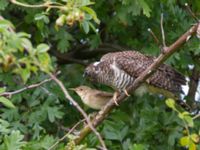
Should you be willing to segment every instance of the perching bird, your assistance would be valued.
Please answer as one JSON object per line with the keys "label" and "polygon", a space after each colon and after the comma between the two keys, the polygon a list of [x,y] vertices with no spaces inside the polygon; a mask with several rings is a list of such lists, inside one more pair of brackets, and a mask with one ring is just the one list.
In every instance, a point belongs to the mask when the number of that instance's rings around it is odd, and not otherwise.
{"label": "perching bird", "polygon": [[[97,62],[95,62],[86,67],[84,75],[92,81],[104,84],[112,87],[119,92],[124,92],[128,95],[126,89],[133,84],[134,80],[139,76],[154,62],[156,58],[151,56],[147,56],[136,51],[124,51],[120,52],[115,52],[106,54]],[[156,93],[162,94],[167,97],[173,98],[177,98],[180,94],[182,90],[181,86],[186,84],[185,77],[169,65],[162,64],[152,76],[141,86],[136,91],[140,93],[143,91],[148,91]]]}
{"label": "perching bird", "polygon": [[81,97],[82,102],[91,108],[96,109],[101,109],[113,96],[113,94],[108,92],[101,91],[99,90],[93,89],[87,86],[78,86],[80,87],[72,88],[70,89],[74,91]]}

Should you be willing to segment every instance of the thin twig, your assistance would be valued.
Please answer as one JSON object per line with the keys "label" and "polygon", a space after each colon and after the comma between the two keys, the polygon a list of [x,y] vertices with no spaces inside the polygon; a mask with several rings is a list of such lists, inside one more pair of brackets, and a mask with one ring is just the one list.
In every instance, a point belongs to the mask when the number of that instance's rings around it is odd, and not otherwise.
{"label": "thin twig", "polygon": [[14,0],[10,0],[10,2],[16,5],[17,5],[30,8],[46,8],[44,7],[49,8],[55,8],[60,9],[64,6],[56,5],[52,5],[53,3],[48,1],[42,4],[34,5],[27,4]]}
{"label": "thin twig", "polygon": [[160,43],[159,39],[157,37],[153,31],[149,28],[148,27],[148,32],[150,32],[150,33],[154,39],[157,45],[161,44]]}
{"label": "thin twig", "polygon": [[162,36],[163,48],[165,48],[166,47],[165,36],[163,25],[163,13],[161,13],[161,18],[160,23]]}
{"label": "thin twig", "polygon": [[[4,92],[0,94],[0,96],[5,96],[12,97],[12,95],[18,94],[25,91],[26,90],[35,88],[40,86],[43,85],[43,84],[48,82],[52,80],[52,78],[48,78],[50,79],[46,79],[38,83],[30,85],[15,91],[8,92]],[[57,72],[56,75],[60,74],[60,72]]]}
{"label": "thin twig", "polygon": [[198,22],[199,22],[199,20],[196,16],[192,11],[188,4],[189,3],[185,3],[185,5],[188,11],[193,18]]}
{"label": "thin twig", "polygon": [[56,141],[53,145],[48,148],[48,150],[51,150],[62,141],[70,134],[75,130],[75,128],[83,122],[86,120],[84,119],[81,120],[74,125],[65,135]]}
{"label": "thin twig", "polygon": [[87,114],[86,113],[72,97],[71,97],[61,81],[52,74],[50,74],[51,78],[59,85],[65,96],[73,105],[83,116],[86,120],[87,123],[89,127],[95,134],[98,138],[104,150],[107,150],[106,146],[101,136],[97,130],[95,129],[90,120]]}
{"label": "thin twig", "polygon": [[192,73],[190,77],[189,77],[190,79],[189,84],[189,88],[187,96],[188,100],[187,98],[187,102],[193,109],[195,106],[195,97],[198,86],[200,74],[200,70],[199,70],[197,65],[194,65],[194,68],[192,69]]}
{"label": "thin twig", "polygon": [[200,113],[196,115],[192,118],[194,120],[200,117]]}

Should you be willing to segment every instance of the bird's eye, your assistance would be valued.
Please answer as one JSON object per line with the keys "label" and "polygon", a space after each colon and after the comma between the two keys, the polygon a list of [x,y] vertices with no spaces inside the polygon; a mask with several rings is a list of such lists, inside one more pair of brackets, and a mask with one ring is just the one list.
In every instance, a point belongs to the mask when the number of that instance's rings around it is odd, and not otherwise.
{"label": "bird's eye", "polygon": [[81,91],[84,89],[80,88],[80,92]]}

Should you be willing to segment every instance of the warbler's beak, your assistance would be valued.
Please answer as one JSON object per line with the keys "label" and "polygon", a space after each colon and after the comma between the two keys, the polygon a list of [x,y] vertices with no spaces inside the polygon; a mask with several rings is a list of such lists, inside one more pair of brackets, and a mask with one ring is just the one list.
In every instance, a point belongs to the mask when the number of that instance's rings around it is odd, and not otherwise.
{"label": "warbler's beak", "polygon": [[76,91],[76,88],[68,88],[69,90]]}

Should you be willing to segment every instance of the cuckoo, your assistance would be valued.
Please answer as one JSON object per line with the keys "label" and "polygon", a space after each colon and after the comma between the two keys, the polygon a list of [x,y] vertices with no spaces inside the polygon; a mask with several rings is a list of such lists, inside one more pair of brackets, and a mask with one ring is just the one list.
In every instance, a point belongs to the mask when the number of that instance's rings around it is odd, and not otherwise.
{"label": "cuckoo", "polygon": [[[125,92],[126,95],[129,95],[126,90],[130,86],[134,83],[134,80],[142,74],[142,72],[146,70],[156,59],[156,57],[148,56],[141,53],[137,51],[123,51],[121,52],[114,52],[106,54],[101,57],[100,61],[95,62],[86,67],[84,74],[84,76],[90,79],[91,81],[99,83],[104,84],[113,88],[118,92],[115,93]],[[186,80],[184,76],[172,67],[166,64],[162,64],[151,77],[146,80],[134,93],[141,95],[145,92],[149,92],[158,93],[163,95],[167,97],[177,99],[182,91],[182,87],[181,86],[186,84]],[[114,100],[116,100],[116,94],[114,94]]]}

